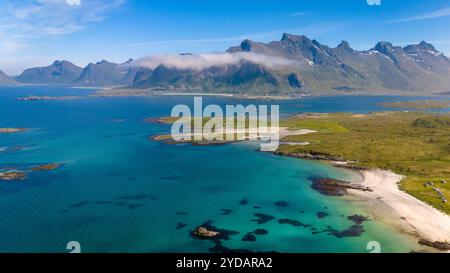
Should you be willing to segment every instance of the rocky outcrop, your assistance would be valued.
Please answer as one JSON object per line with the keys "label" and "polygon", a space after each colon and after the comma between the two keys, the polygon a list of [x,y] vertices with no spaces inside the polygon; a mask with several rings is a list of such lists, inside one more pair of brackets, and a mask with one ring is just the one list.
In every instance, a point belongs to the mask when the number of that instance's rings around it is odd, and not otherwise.
{"label": "rocky outcrop", "polygon": [[282,156],[290,157],[295,158],[312,160],[316,160],[333,161],[344,161],[342,158],[335,156],[325,154],[321,154],[315,153],[316,154],[308,153],[293,153],[280,151],[276,151],[274,154]]}
{"label": "rocky outcrop", "polygon": [[198,238],[203,239],[210,239],[216,237],[220,235],[220,232],[216,231],[210,230],[208,228],[201,226],[199,227],[197,227],[193,232],[192,230],[192,235]]}
{"label": "rocky outcrop", "polygon": [[442,251],[450,251],[450,243],[447,242],[431,241],[423,239],[422,238],[419,242],[420,245],[428,246]]}
{"label": "rocky outcrop", "polygon": [[348,194],[348,189],[355,190],[363,191],[367,191],[371,192],[372,190],[370,188],[344,181],[334,179],[330,178],[309,178],[313,182],[311,188],[315,190],[324,195],[331,196],[344,196]]}

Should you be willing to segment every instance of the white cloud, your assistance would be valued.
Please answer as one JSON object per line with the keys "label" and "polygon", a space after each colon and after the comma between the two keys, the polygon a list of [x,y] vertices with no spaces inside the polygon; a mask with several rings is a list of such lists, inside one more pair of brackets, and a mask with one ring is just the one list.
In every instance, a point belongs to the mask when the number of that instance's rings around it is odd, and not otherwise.
{"label": "white cloud", "polygon": [[415,16],[397,19],[386,22],[388,23],[393,23],[406,22],[431,19],[437,18],[450,16],[450,7],[448,7],[446,8],[440,9],[435,11],[422,14]]}
{"label": "white cloud", "polygon": [[154,55],[139,59],[130,64],[131,66],[142,67],[153,69],[160,65],[172,68],[183,69],[203,70],[212,67],[233,65],[241,63],[246,61],[262,65],[269,68],[278,69],[285,67],[299,65],[296,61],[278,57],[275,57],[259,54],[243,52],[233,54],[229,53],[213,53],[193,55],[162,54]]}
{"label": "white cloud", "polygon": [[127,0],[19,0],[0,0],[0,68],[7,69],[7,59],[12,59],[14,54],[16,54],[15,58],[23,55],[23,49],[32,50],[35,44],[44,38],[69,34],[79,31],[89,24],[101,21],[112,11],[118,8],[124,4]]}
{"label": "white cloud", "polygon": [[297,11],[299,12],[294,12],[288,15],[291,16],[304,16],[309,14],[309,12],[303,11]]}
{"label": "white cloud", "polygon": [[71,6],[77,5],[77,6],[81,5],[81,0],[66,0],[67,4]]}
{"label": "white cloud", "polygon": [[103,20],[107,12],[122,5],[127,0],[91,0],[82,2],[79,0],[26,0],[22,1],[8,0],[0,0],[0,25],[11,25],[8,31],[23,37],[36,37],[52,35],[60,35],[74,32],[79,30],[89,23]]}

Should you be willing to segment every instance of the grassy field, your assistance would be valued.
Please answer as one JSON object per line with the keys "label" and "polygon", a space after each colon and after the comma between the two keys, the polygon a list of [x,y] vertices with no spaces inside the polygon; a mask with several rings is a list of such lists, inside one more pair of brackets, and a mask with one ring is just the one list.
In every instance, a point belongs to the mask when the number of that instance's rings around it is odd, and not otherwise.
{"label": "grassy field", "polygon": [[281,122],[281,126],[293,129],[309,129],[318,131],[318,133],[300,136],[288,136],[282,141],[295,142],[311,142],[308,146],[284,145],[279,148],[280,152],[319,154],[328,155],[341,158],[356,166],[391,170],[406,177],[400,184],[401,189],[443,211],[450,214],[450,204],[442,201],[443,197],[450,201],[450,114],[440,115],[430,113],[408,112],[383,112],[364,115],[357,115],[348,113],[315,115],[303,115],[290,118]]}

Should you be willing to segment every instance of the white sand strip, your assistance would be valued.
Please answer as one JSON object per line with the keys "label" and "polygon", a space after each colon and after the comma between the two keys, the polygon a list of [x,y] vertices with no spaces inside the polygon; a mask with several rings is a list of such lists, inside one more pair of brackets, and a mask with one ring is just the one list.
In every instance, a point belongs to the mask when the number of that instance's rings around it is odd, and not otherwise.
{"label": "white sand strip", "polygon": [[400,190],[397,184],[404,178],[401,176],[389,171],[379,170],[371,170],[367,171],[361,171],[362,177],[361,181],[356,182],[371,188],[374,192],[363,192],[351,190],[351,193],[357,196],[361,196],[368,201],[373,204],[373,210],[377,213],[380,218],[389,218],[388,214],[392,214],[376,204],[380,202],[385,204],[396,213],[399,217],[398,221],[404,221],[409,227],[409,232],[412,229],[413,234],[420,238],[426,239],[431,241],[450,242],[450,216],[443,213],[427,204]]}

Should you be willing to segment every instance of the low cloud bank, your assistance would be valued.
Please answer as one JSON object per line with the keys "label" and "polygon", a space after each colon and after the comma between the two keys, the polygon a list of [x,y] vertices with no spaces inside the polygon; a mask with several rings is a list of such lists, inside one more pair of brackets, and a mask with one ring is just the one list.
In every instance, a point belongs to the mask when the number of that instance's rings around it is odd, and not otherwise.
{"label": "low cloud bank", "polygon": [[237,53],[213,53],[193,55],[189,54],[175,55],[177,54],[159,54],[141,58],[134,61],[130,64],[132,66],[153,69],[160,65],[172,68],[183,69],[204,70],[212,67],[234,65],[244,62],[250,62],[264,66],[273,69],[278,69],[295,66],[297,62],[283,58],[245,52],[239,52]]}

